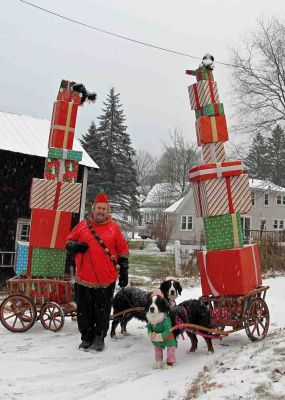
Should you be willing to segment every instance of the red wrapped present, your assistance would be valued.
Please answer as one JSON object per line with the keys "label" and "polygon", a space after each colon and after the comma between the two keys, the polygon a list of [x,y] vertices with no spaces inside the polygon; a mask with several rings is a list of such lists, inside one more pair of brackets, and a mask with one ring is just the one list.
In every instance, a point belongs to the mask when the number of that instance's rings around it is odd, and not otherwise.
{"label": "red wrapped present", "polygon": [[48,147],[52,147],[68,149],[72,149],[73,145],[74,135],[77,113],[78,105],[72,102],[56,101],[54,104],[51,125]]}
{"label": "red wrapped present", "polygon": [[217,86],[216,82],[209,80],[211,81],[202,80],[197,83],[192,85],[188,87],[189,96],[191,109],[196,109],[200,108],[205,105],[211,103],[219,103],[219,98]]}
{"label": "red wrapped present", "polygon": [[232,161],[228,161],[220,163],[203,164],[190,169],[189,170],[189,176],[191,181],[193,182],[206,179],[211,179],[228,176],[241,175],[244,171],[241,160],[234,160]]}
{"label": "red wrapped present", "polygon": [[220,178],[201,180],[193,182],[193,192],[196,211],[196,215],[201,217],[222,215],[230,213],[231,214],[236,213],[245,214],[250,210],[252,206],[251,193],[249,185],[249,179],[248,175],[240,175],[236,176],[229,176]]}
{"label": "red wrapped present", "polygon": [[191,75],[196,77],[197,81],[198,82],[202,80],[208,80],[213,81],[214,79],[213,75],[213,71],[208,68],[204,67],[202,67],[195,70],[186,70],[186,74]]}
{"label": "red wrapped present", "polygon": [[228,140],[228,133],[226,119],[224,115],[217,115],[215,116],[202,116],[197,119],[195,123],[197,140],[198,146],[209,143],[218,142],[224,142]]}
{"label": "red wrapped present", "polygon": [[212,295],[216,296],[223,295],[243,295],[256,288],[262,284],[261,272],[258,247],[255,243],[242,248],[213,251],[202,251],[198,252],[198,259],[200,271],[202,290],[203,295]]}
{"label": "red wrapped present", "polygon": [[79,164],[77,161],[71,160],[65,160],[59,159],[47,158],[46,160],[44,174],[44,178],[51,180],[57,180],[63,182],[75,183],[77,179]]}
{"label": "red wrapped present", "polygon": [[32,182],[30,198],[30,207],[33,208],[56,210],[68,211],[76,213],[79,212],[81,193],[81,184],[76,182],[76,184],[64,182],[58,182],[51,180],[42,179],[34,178]]}
{"label": "red wrapped present", "polygon": [[202,145],[202,149],[203,159],[204,164],[221,162],[225,162],[226,161],[226,157],[224,145],[224,142],[218,142],[214,143],[210,143]]}
{"label": "red wrapped present", "polygon": [[30,247],[52,248],[61,249],[65,249],[66,238],[70,230],[72,216],[71,212],[64,211],[41,209],[37,209],[32,209],[31,218],[30,243]]}

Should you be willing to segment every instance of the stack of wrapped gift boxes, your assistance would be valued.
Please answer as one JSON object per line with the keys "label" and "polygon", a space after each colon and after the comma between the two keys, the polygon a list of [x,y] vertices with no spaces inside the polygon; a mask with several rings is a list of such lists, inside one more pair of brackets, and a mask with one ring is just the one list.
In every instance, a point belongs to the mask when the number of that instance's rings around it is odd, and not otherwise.
{"label": "stack of wrapped gift boxes", "polygon": [[81,190],[81,183],[76,183],[79,163],[82,157],[82,152],[72,150],[77,113],[78,108],[81,103],[81,95],[72,89],[72,84],[68,81],[62,81],[57,99],[54,103],[48,147],[48,153],[45,166],[44,179],[33,178],[30,195],[31,221],[27,275],[49,278],[62,276],[64,272],[66,253],[65,246],[66,238],[70,230],[71,225],[72,213],[78,213],[80,208]]}
{"label": "stack of wrapped gift boxes", "polygon": [[196,118],[195,122],[198,146],[202,146],[203,164],[189,170],[190,180],[192,182],[196,212],[197,216],[203,217],[207,250],[198,253],[202,289],[203,295],[233,295],[244,294],[261,285],[261,273],[257,244],[244,245],[240,214],[246,214],[251,209],[251,194],[249,184],[249,177],[244,169],[240,160],[226,160],[224,144],[228,139],[227,124],[223,105],[219,99],[217,84],[214,80],[213,71],[205,66],[195,70],[186,70],[187,74],[195,76],[198,82],[188,87],[191,109],[195,110]]}

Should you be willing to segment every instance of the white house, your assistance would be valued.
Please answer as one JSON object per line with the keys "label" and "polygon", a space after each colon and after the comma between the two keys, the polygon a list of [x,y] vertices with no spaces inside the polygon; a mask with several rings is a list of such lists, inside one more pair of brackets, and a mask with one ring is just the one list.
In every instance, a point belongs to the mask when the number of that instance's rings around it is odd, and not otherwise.
{"label": "white house", "polygon": [[[241,215],[245,236],[249,236],[254,231],[281,231],[285,230],[285,188],[276,185],[269,181],[264,181],[250,178],[250,185],[252,197],[252,207],[249,213],[245,215]],[[188,193],[169,207],[163,211],[167,214],[169,220],[173,225],[172,240],[179,240],[183,243],[191,242],[198,243],[203,233],[203,218],[195,216],[195,206],[191,187]]]}

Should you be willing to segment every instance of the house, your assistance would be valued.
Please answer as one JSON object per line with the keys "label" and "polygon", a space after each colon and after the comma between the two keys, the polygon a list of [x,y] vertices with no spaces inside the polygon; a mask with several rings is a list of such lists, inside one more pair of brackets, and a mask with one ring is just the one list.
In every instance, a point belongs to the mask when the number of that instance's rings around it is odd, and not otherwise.
{"label": "house", "polygon": [[140,216],[138,230],[139,234],[143,237],[147,237],[148,235],[147,228],[154,222],[158,219],[160,215],[164,212],[165,208],[174,203],[179,197],[179,192],[178,187],[172,184],[166,183],[159,183],[154,185],[147,195],[143,200],[141,204],[140,212]]}
{"label": "house", "polygon": [[[33,177],[43,178],[45,160],[47,156],[50,125],[50,120],[37,118],[5,112],[0,112],[0,190],[1,194],[0,199],[0,251],[7,253],[13,255],[15,240],[27,240],[28,236],[30,212],[29,203],[29,197],[31,182]],[[97,165],[83,148],[78,140],[75,137],[73,149],[83,152],[82,160],[79,164],[78,182],[82,182],[81,211],[81,219],[84,214],[88,169],[93,168],[98,169]],[[7,264],[5,257],[0,259],[0,267]],[[78,214],[74,214],[77,219],[79,218]],[[17,222],[19,223],[17,231]]]}
{"label": "house", "polygon": [[[279,238],[283,235],[285,228],[285,188],[276,185],[269,181],[264,181],[250,178],[249,184],[250,184],[252,200],[252,207],[248,214],[241,215],[242,225],[245,237],[252,237],[256,238],[260,236],[260,231],[265,231],[276,232]],[[204,233],[203,226],[203,219],[200,217],[196,217],[194,199],[191,187],[186,195],[164,210],[173,226],[171,240],[179,240],[183,243],[199,243]]]}

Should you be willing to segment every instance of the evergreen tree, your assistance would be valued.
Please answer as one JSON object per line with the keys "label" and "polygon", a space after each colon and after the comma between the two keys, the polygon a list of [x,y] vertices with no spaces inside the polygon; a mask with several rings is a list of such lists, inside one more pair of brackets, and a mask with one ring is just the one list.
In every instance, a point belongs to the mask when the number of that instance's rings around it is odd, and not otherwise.
{"label": "evergreen tree", "polygon": [[120,94],[115,92],[115,88],[111,88],[106,100],[102,114],[98,117],[99,123],[97,129],[94,123],[92,123],[87,133],[81,142],[83,146],[98,165],[100,169],[90,175],[87,194],[89,202],[93,200],[95,194],[98,189],[102,189],[109,194],[112,208],[112,211],[123,212],[134,217],[137,216],[139,204],[138,200],[136,172],[134,164],[134,158],[135,152],[132,147],[130,137],[124,124],[125,118],[119,98]]}
{"label": "evergreen tree", "polygon": [[[99,165],[98,158],[101,153],[100,142],[97,137],[96,132],[96,126],[94,121],[92,121],[88,130],[86,134],[82,135],[82,139],[80,141],[82,146],[96,163]],[[97,189],[98,189],[95,184],[95,180],[96,170],[92,168],[89,172],[88,177],[88,184],[86,200],[86,205],[88,210],[90,210],[91,205],[95,197]]]}
{"label": "evergreen tree", "polygon": [[268,178],[274,183],[281,186],[285,187],[285,133],[283,129],[278,125],[277,125],[270,135],[267,140],[267,148],[269,172]]}
{"label": "evergreen tree", "polygon": [[245,159],[243,160],[245,164],[250,170],[250,175],[255,178],[265,180],[269,178],[268,163],[268,152],[266,140],[261,133],[257,133],[254,138]]}

